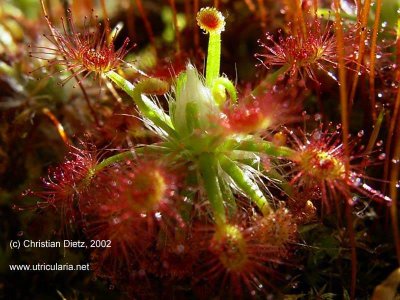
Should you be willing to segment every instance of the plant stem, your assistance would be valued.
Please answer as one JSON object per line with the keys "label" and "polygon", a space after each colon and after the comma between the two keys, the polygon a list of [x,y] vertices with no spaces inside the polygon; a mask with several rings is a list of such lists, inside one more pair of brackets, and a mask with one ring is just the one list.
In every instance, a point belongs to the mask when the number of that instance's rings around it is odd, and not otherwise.
{"label": "plant stem", "polygon": [[259,207],[264,216],[269,215],[272,211],[272,210],[267,200],[258,186],[250,177],[246,175],[234,161],[225,156],[221,156],[219,160],[222,168],[232,179],[239,188]]}
{"label": "plant stem", "polygon": [[109,78],[119,87],[127,93],[132,98],[142,114],[144,116],[153,122],[157,126],[161,128],[170,135],[176,135],[171,122],[170,118],[163,110],[153,103],[150,99],[145,96],[142,96],[142,89],[143,87],[140,82],[136,87],[131,83],[121,76],[113,71],[111,71],[104,74]]}
{"label": "plant stem", "polygon": [[157,55],[157,50],[155,42],[155,39],[153,31],[152,26],[148,18],[146,10],[141,0],[136,0],[136,4],[142,19],[144,26],[153,49],[156,55]]}
{"label": "plant stem", "polygon": [[113,164],[123,161],[127,159],[134,159],[136,156],[136,154],[141,154],[145,152],[151,152],[152,150],[156,153],[160,153],[160,149],[162,149],[162,146],[160,147],[156,145],[151,145],[149,146],[145,146],[126,151],[113,155],[103,160],[90,170],[89,169],[88,175],[86,179],[88,180],[96,174],[105,168]]}
{"label": "plant stem", "polygon": [[370,107],[372,114],[372,118],[374,122],[376,119],[376,110],[375,105],[376,101],[375,92],[375,69],[376,53],[378,33],[380,26],[380,19],[382,3],[382,0],[377,0],[376,2],[375,21],[374,21],[370,53],[370,60],[369,83],[369,91]]}
{"label": "plant stem", "polygon": [[200,172],[203,184],[209,201],[214,214],[215,221],[217,225],[221,225],[226,224],[226,217],[225,213],[224,202],[219,183],[218,176],[218,163],[215,155],[208,153],[203,153],[200,157],[198,163],[198,168]]}
{"label": "plant stem", "polygon": [[213,85],[214,80],[218,78],[219,76],[220,69],[221,49],[221,33],[209,33],[209,38],[207,58],[206,69],[206,83],[208,87],[212,87]]}
{"label": "plant stem", "polygon": [[350,95],[348,100],[350,105],[350,109],[352,107],[357,87],[359,75],[363,59],[364,59],[365,45],[366,38],[367,32],[366,27],[368,22],[368,18],[371,4],[371,0],[365,0],[364,3],[363,8],[361,12],[361,21],[360,28],[357,35],[360,35],[359,41],[358,54],[356,68],[353,78],[353,82],[351,88]]}
{"label": "plant stem", "polygon": [[228,217],[231,218],[235,217],[237,212],[237,206],[235,198],[232,192],[232,190],[227,181],[220,177],[219,182],[221,191],[223,195]]}
{"label": "plant stem", "polygon": [[259,15],[261,23],[261,27],[264,31],[266,29],[267,23],[267,11],[265,5],[264,0],[257,0],[258,3]]}
{"label": "plant stem", "polygon": [[180,31],[178,26],[177,13],[175,0],[169,0],[169,3],[172,11],[173,17],[173,25],[174,29],[175,37],[177,52],[180,53],[181,49],[181,40]]}
{"label": "plant stem", "polygon": [[369,156],[372,152],[379,134],[382,125],[384,114],[385,116],[385,111],[386,110],[382,109],[378,116],[378,118],[374,118],[375,122],[372,133],[371,133],[369,141],[367,146],[365,152],[366,155],[364,159],[364,163],[366,163],[368,159],[368,154]]}
{"label": "plant stem", "polygon": [[392,226],[396,252],[398,264],[400,265],[400,237],[398,215],[398,208],[397,210],[398,198],[397,200],[398,192],[399,177],[400,167],[400,130],[397,130],[396,139],[396,143],[395,143],[393,156],[390,177],[390,195],[392,199],[391,208],[390,206],[391,222]]}
{"label": "plant stem", "polygon": [[109,25],[109,20],[108,16],[107,9],[106,5],[105,0],[101,0],[101,2],[100,0],[101,6],[103,17],[105,28],[109,29],[110,28]]}
{"label": "plant stem", "polygon": [[279,184],[282,189],[287,195],[292,196],[293,192],[293,188],[291,184],[287,182],[283,176],[274,168],[265,168],[261,162],[261,157],[259,156],[257,160],[254,159],[255,153],[250,151],[234,150],[230,152],[229,157],[233,160],[239,161],[247,165],[256,170],[264,173],[270,179],[272,179]]}
{"label": "plant stem", "polygon": [[251,94],[256,97],[262,95],[266,88],[273,86],[281,75],[283,75],[288,70],[290,66],[286,64],[287,65],[284,65],[276,71],[268,75],[264,80],[260,82],[257,86],[252,92]]}
{"label": "plant stem", "polygon": [[[338,58],[339,80],[340,99],[341,109],[342,128],[344,156],[345,176],[346,181],[349,177],[349,170],[350,166],[349,161],[349,118],[348,103],[346,81],[346,73],[344,57],[344,36],[342,22],[340,14],[341,8],[339,0],[334,0],[335,16],[335,33],[337,41],[337,54]],[[355,241],[355,237],[353,225],[351,209],[349,201],[346,201],[346,214],[351,250],[351,286],[350,295],[351,299],[355,299],[357,272],[357,257]]]}
{"label": "plant stem", "polygon": [[267,141],[252,141],[254,140],[238,141],[232,140],[229,145],[231,149],[245,151],[256,152],[266,154],[275,157],[288,158],[294,160],[297,155],[297,151],[287,147],[283,146],[277,146],[271,142]]}
{"label": "plant stem", "polygon": [[[397,93],[392,114],[390,119],[390,123],[385,147],[385,152],[388,157],[385,161],[384,166],[384,180],[385,182],[389,179],[390,166],[390,162],[392,157],[392,144],[395,134],[396,125],[398,127],[399,123],[398,119],[400,115],[400,86],[397,90]],[[396,62],[395,77],[398,81],[400,77],[400,64],[399,66],[400,60],[400,19],[399,17],[397,25],[396,54]],[[383,189],[383,192],[385,192],[387,187],[386,188],[386,184]]]}
{"label": "plant stem", "polygon": [[124,160],[134,158],[134,152],[132,151],[127,151],[120,153],[107,158],[102,161],[93,168],[91,173],[93,175],[108,166],[112,164],[117,163]]}
{"label": "plant stem", "polygon": [[[397,198],[398,194],[399,174],[400,168],[399,164],[400,160],[400,131],[399,127],[400,121],[400,88],[398,88],[395,102],[395,106],[390,125],[386,149],[386,155],[390,154],[385,163],[385,175],[384,179],[386,179],[389,174],[390,169],[390,195],[392,199],[392,205],[390,209],[392,227],[398,264],[400,265],[400,237],[397,204],[398,206],[398,200]],[[400,20],[398,17],[397,22],[397,36],[396,47],[397,51],[396,56],[396,61],[400,62]],[[396,74],[397,80],[400,75],[400,71],[397,66]],[[394,144],[392,155],[390,151],[393,140]],[[391,166],[389,166],[389,161],[391,161]]]}

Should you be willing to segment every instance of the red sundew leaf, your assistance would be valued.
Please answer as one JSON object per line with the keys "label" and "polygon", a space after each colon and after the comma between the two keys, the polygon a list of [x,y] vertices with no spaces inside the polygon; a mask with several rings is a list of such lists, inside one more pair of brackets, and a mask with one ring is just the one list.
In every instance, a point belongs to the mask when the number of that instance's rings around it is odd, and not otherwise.
{"label": "red sundew leaf", "polygon": [[350,160],[350,170],[348,178],[346,178],[345,165],[346,158],[342,141],[342,134],[339,129],[331,131],[329,127],[326,130],[321,127],[308,134],[301,131],[298,138],[293,132],[289,132],[293,140],[293,146],[298,150],[298,155],[295,159],[296,165],[293,178],[291,182],[301,186],[319,189],[322,198],[322,202],[330,213],[332,202],[337,200],[340,193],[352,205],[350,190],[355,191],[375,201],[382,203],[390,204],[391,199],[380,192],[372,188],[361,180],[366,177],[365,170],[365,165],[363,162],[357,163],[362,154],[357,153],[356,141],[352,140],[350,144],[351,151]]}
{"label": "red sundew leaf", "polygon": [[92,151],[76,148],[70,145],[71,149],[67,157],[67,160],[58,166],[49,170],[47,178],[43,178],[44,190],[39,192],[33,193],[45,201],[44,205],[52,206],[62,211],[65,216],[75,216],[75,207],[76,196],[85,192],[89,183],[86,179],[90,178],[90,171],[98,164],[98,154],[96,151]]}
{"label": "red sundew leaf", "polygon": [[[280,277],[274,267],[275,265],[283,263],[284,252],[282,248],[268,243],[264,240],[260,239],[257,233],[261,228],[257,222],[252,222],[250,226],[243,227],[234,223],[222,225],[219,229],[216,227],[204,228],[201,230],[195,231],[201,252],[200,260],[196,269],[196,284],[201,286],[201,295],[207,293],[224,297],[246,298],[264,294],[274,288],[273,281]],[[208,286],[203,286],[203,281],[207,282]]]}
{"label": "red sundew leaf", "polygon": [[232,107],[225,107],[223,111],[227,119],[223,120],[222,125],[233,132],[238,132],[242,133],[255,132],[268,129],[273,129],[280,125],[289,123],[292,121],[296,120],[295,113],[298,108],[296,104],[292,105],[285,99],[283,94],[277,93],[267,92],[254,98],[245,98],[236,105]]}
{"label": "red sundew leaf", "polygon": [[333,75],[329,72],[329,68],[336,65],[336,43],[334,35],[332,31],[332,26],[327,25],[323,30],[320,22],[317,18],[314,22],[307,24],[307,35],[296,33],[287,37],[279,36],[278,42],[274,41],[272,34],[266,33],[266,43],[259,41],[261,47],[265,48],[265,52],[256,54],[262,64],[268,67],[273,66],[289,66],[288,73],[290,77],[295,78],[299,75],[303,80],[307,77],[318,83],[318,80],[315,71],[319,69],[326,72],[332,77]]}
{"label": "red sundew leaf", "polygon": [[[132,47],[128,46],[130,42],[129,38],[126,38],[122,46],[118,49],[114,48],[115,35],[111,37],[111,41],[107,41],[111,32],[109,27],[102,28],[101,24],[97,22],[97,16],[93,22],[96,23],[94,31],[91,27],[92,19],[87,23],[86,17],[85,19],[83,32],[79,32],[76,27],[71,11],[67,10],[67,20],[62,19],[63,30],[60,31],[54,27],[46,15],[46,20],[51,31],[51,35],[43,35],[53,46],[51,47],[37,47],[30,51],[30,56],[47,61],[47,66],[62,66],[66,71],[70,71],[72,75],[68,77],[61,82],[62,86],[72,78],[77,76],[84,73],[84,78],[93,73],[97,78],[101,78],[102,74],[116,69],[122,66],[124,63],[123,59]],[[49,75],[51,77],[54,73]],[[36,70],[30,71],[35,72]]]}

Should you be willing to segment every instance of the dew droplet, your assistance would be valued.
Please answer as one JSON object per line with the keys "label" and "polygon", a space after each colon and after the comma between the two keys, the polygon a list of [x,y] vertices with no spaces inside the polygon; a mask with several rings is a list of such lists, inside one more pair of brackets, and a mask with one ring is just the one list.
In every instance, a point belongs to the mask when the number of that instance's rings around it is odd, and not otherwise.
{"label": "dew droplet", "polygon": [[338,81],[337,77],[336,76],[333,72],[328,71],[327,73],[329,77],[331,77],[333,80]]}
{"label": "dew droplet", "polygon": [[376,144],[377,147],[379,147],[383,145],[383,140],[379,140]]}
{"label": "dew droplet", "polygon": [[364,135],[364,130],[360,130],[357,135],[359,138],[363,137]]}
{"label": "dew droplet", "polygon": [[11,207],[12,210],[18,211],[22,211],[25,210],[21,207],[15,204],[12,204]]}
{"label": "dew droplet", "polygon": [[34,193],[29,189],[26,190],[21,193],[22,198],[23,197],[28,196],[28,195],[32,195]]}
{"label": "dew droplet", "polygon": [[320,131],[315,131],[312,136],[313,139],[316,140],[322,139],[321,138],[322,135]]}
{"label": "dew droplet", "polygon": [[121,221],[121,219],[117,217],[115,217],[112,219],[112,223],[115,224],[115,225],[120,223]]}
{"label": "dew droplet", "polygon": [[354,182],[353,182],[356,187],[360,186],[362,182],[361,179],[362,178],[355,178]]}
{"label": "dew droplet", "polygon": [[46,208],[48,206],[48,202],[42,201],[37,201],[36,205],[38,209],[39,208]]}
{"label": "dew droplet", "polygon": [[180,243],[177,247],[177,251],[179,254],[184,252],[185,248],[185,246],[181,244]]}
{"label": "dew droplet", "polygon": [[386,154],[385,153],[381,153],[380,155],[379,153],[378,159],[380,160],[384,160],[386,158]]}

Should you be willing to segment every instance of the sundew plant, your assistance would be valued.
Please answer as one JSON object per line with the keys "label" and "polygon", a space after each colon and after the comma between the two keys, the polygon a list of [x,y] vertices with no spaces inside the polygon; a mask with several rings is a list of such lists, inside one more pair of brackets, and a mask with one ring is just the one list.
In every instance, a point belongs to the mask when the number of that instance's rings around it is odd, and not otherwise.
{"label": "sundew plant", "polygon": [[[4,185],[1,190],[4,220],[1,224],[7,246],[0,249],[4,263],[89,264],[90,271],[52,269],[48,273],[8,270],[11,274],[0,285],[0,291],[10,299],[57,297],[64,299],[120,298],[145,299],[395,299],[400,281],[400,240],[397,205],[398,201],[400,148],[400,91],[398,85],[399,30],[396,1],[267,1],[126,1],[120,6],[102,0],[97,8],[96,3],[9,1],[0,9],[0,82],[6,92],[1,98],[1,154]],[[60,240],[83,247],[8,247],[15,241],[34,241],[48,245]],[[41,282],[28,290],[21,285]]]}

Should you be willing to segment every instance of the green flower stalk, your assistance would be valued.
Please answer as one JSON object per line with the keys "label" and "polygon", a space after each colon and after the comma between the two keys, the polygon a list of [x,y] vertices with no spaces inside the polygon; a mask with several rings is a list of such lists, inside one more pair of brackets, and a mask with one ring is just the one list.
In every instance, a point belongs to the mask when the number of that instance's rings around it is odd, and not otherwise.
{"label": "green flower stalk", "polygon": [[210,88],[213,84],[214,80],[219,77],[220,67],[221,45],[221,33],[225,28],[225,20],[223,16],[219,11],[214,8],[207,7],[201,9],[197,16],[197,22],[200,28],[209,34],[209,39],[207,60],[206,69],[206,83]]}

